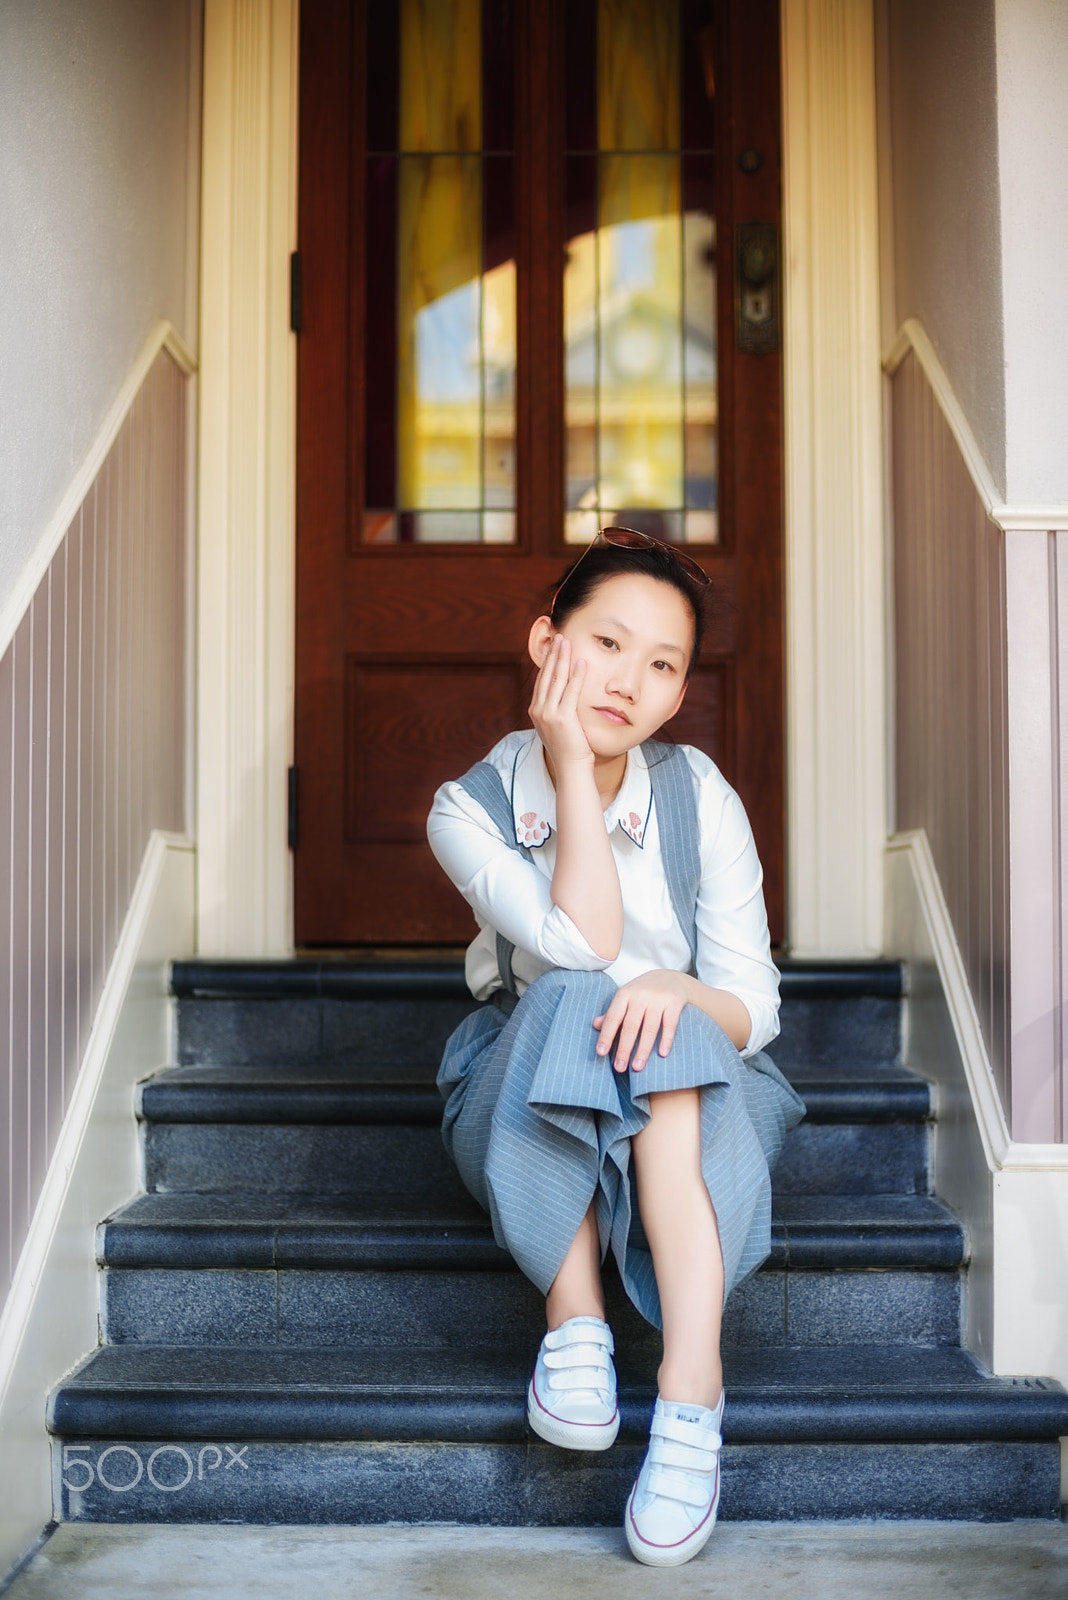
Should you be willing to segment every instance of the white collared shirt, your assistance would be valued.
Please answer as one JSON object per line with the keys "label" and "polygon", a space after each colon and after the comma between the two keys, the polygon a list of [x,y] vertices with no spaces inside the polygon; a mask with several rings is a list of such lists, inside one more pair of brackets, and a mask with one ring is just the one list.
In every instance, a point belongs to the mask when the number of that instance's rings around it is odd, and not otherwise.
{"label": "white collared shirt", "polygon": [[[504,842],[482,806],[454,780],[438,789],[428,821],[428,840],[439,863],[473,909],[480,931],[466,953],[466,977],[475,999],[484,1000],[501,985],[496,952],[496,932],[514,944],[513,971],[519,991],[550,969],[604,970],[618,986],[653,969],[690,971],[690,945],[674,914],[665,876],[647,763],[640,747],[630,751],[623,785],[604,815],[617,867],[624,909],[624,933],[619,955],[611,962],[597,955],[569,916],[551,901],[551,882],[555,864],[556,796],[536,733],[526,730],[507,735],[484,759],[498,770],[511,801],[517,840],[531,849],[530,861]],[[740,800],[708,757],[690,745],[681,747],[698,781],[701,875],[696,915],[697,937],[696,977],[704,984],[729,991],[745,1004],[753,1024],[744,1055],[763,1049],[778,1033],[778,972],[771,959],[761,870],[749,824]]]}

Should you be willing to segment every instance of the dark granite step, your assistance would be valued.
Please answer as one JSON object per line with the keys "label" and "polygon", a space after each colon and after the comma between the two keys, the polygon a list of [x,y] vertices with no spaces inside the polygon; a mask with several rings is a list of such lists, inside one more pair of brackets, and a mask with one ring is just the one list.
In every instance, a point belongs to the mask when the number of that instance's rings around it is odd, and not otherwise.
{"label": "dark granite step", "polygon": [[[196,1195],[140,1197],[99,1230],[102,1331],[110,1343],[375,1345],[384,1325],[396,1326],[398,1343],[461,1348],[472,1325],[489,1318],[500,1339],[526,1344],[542,1319],[542,1299],[493,1241],[488,1221],[470,1201],[431,1218],[404,1200],[366,1205]],[[761,1272],[736,1290],[727,1308],[723,1336],[725,1345],[756,1347],[874,1342],[958,1343],[964,1238],[958,1221],[935,1201],[892,1196],[865,1199],[787,1198],[778,1203],[771,1257]],[[659,1362],[659,1335],[635,1313],[611,1272],[608,1279],[610,1316],[619,1337]]]}
{"label": "dark granite step", "polygon": [[[297,961],[288,962],[182,962],[172,968],[172,988],[178,999],[178,1059],[181,1064],[209,1063],[247,1065],[262,1061],[304,1065],[360,1064],[378,1081],[392,1074],[408,1079],[433,1078],[447,1035],[473,1007],[459,961]],[[848,1062],[889,1065],[900,1062],[902,970],[896,962],[832,963],[799,962],[782,964],[782,1032],[770,1051],[783,1070]]]}
{"label": "dark granite step", "polygon": [[[413,1351],[147,1349],[108,1347],[95,1353],[49,1397],[61,1516],[76,1520],[309,1521],[453,1520],[520,1524],[616,1522],[642,1454],[653,1390],[621,1366],[622,1440],[602,1457],[556,1451],[527,1437],[523,1402],[529,1359],[474,1349],[463,1354]],[[961,1350],[892,1349],[727,1353],[723,1518],[884,1517],[996,1519],[1058,1514],[1060,1433],[1068,1431],[1068,1395],[1049,1380],[995,1380]]]}
{"label": "dark granite step", "polygon": [[[448,952],[436,958],[390,959],[300,957],[278,960],[226,960],[198,959],[175,961],[171,967],[171,993],[180,998],[401,998],[469,998],[463,974],[463,961]],[[900,962],[882,960],[852,961],[784,959],[779,963],[783,998],[870,998],[898,1000],[905,994],[904,971]]]}
{"label": "dark granite step", "polygon": [[[482,1345],[460,1352],[398,1348],[394,1342],[361,1351],[302,1347],[286,1350],[102,1346],[52,1391],[47,1414],[49,1431],[73,1439],[111,1429],[115,1437],[175,1437],[209,1426],[215,1433],[244,1439],[519,1440],[526,1438],[525,1389],[537,1337],[526,1352],[510,1354]],[[727,1442],[936,1441],[1055,1439],[1068,1432],[1068,1393],[1051,1378],[995,1378],[965,1349],[890,1346],[730,1353],[724,1363],[728,1401],[723,1434]],[[643,1378],[633,1381],[623,1351],[618,1357],[623,1439],[637,1442],[645,1437],[656,1390]]]}
{"label": "dark granite step", "polygon": [[[432,1079],[424,1080],[342,1064],[303,1068],[291,1065],[198,1065],[163,1070],[138,1086],[137,1113],[141,1119],[159,1123],[382,1125],[440,1126],[443,1102]],[[869,1123],[926,1122],[931,1116],[931,1085],[906,1069],[887,1067],[866,1073],[844,1068],[801,1068],[791,1071],[791,1079],[805,1101],[807,1121],[823,1123]]]}
{"label": "dark granite step", "polygon": [[[310,1343],[365,1348],[379,1343],[386,1328],[400,1345],[462,1350],[474,1326],[492,1326],[502,1345],[522,1345],[543,1325],[544,1303],[536,1288],[518,1273],[462,1268],[452,1271],[234,1268],[108,1268],[100,1282],[101,1335],[111,1343],[294,1346]],[[732,1294],[723,1319],[723,1347],[751,1349],[886,1341],[901,1344],[959,1344],[961,1323],[960,1273],[889,1269],[788,1273],[773,1268],[746,1281]],[[611,1274],[606,1283],[607,1313],[618,1337],[644,1352],[650,1374],[660,1360],[660,1336],[638,1316]]]}
{"label": "dark granite step", "polygon": [[[362,1202],[239,1195],[159,1194],[139,1196],[98,1227],[98,1261],[109,1268],[249,1268],[438,1271],[481,1270],[516,1272],[511,1257],[494,1243],[489,1219],[470,1198],[440,1212],[429,1213],[404,1196]],[[966,1262],[963,1228],[954,1214],[932,1197],[883,1196],[784,1196],[776,1200],[771,1255],[764,1270],[899,1268],[954,1271]]]}
{"label": "dark granite step", "polygon": [[[414,1124],[295,1124],[144,1121],[141,1128],[145,1180],[148,1191],[373,1197],[403,1191],[416,1201],[436,1208],[453,1204],[465,1192],[435,1126]],[[806,1120],[789,1134],[774,1175],[775,1193],[893,1194],[924,1195],[929,1189],[930,1124],[916,1122],[827,1124]]]}

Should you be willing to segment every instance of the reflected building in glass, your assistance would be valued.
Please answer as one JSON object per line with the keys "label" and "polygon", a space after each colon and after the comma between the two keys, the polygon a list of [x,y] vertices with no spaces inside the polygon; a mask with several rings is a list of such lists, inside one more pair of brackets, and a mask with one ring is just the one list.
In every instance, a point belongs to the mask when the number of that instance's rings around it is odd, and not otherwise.
{"label": "reflected building in glass", "polygon": [[[366,542],[514,542],[516,535],[516,272],[514,256],[514,37],[509,0],[404,0],[368,6],[366,402],[362,539]],[[604,523],[617,520],[667,539],[714,543],[717,537],[716,292],[711,41],[702,6],[681,0],[568,0],[566,7],[566,248],[564,265],[565,493],[560,529],[568,542],[587,542]]]}
{"label": "reflected building in glass", "polygon": [[510,5],[501,0],[401,0],[401,4],[368,6],[366,401],[363,542],[513,542],[515,537],[515,331],[513,49]]}
{"label": "reflected building in glass", "polygon": [[710,542],[717,538],[716,294],[711,33],[695,7],[647,0],[589,0],[568,8],[567,207],[569,243],[565,282],[566,403],[566,538],[584,544],[606,523],[618,521],[671,541]]}

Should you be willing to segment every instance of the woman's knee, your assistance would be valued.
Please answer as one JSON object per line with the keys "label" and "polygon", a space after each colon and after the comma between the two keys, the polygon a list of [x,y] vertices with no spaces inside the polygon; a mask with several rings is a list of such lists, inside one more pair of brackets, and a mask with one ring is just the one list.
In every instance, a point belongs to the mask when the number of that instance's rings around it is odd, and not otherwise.
{"label": "woman's knee", "polygon": [[547,995],[575,997],[589,999],[594,1008],[590,1015],[596,1014],[601,1000],[613,996],[617,987],[605,972],[555,968],[537,978],[528,988],[527,993],[534,991]]}

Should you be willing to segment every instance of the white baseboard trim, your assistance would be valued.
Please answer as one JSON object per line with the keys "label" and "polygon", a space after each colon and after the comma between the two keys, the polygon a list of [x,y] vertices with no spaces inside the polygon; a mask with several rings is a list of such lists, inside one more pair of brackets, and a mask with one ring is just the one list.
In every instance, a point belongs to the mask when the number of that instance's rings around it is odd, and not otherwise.
{"label": "white baseboard trim", "polygon": [[50,1387],[98,1342],[98,1275],[95,1257],[96,1224],[139,1190],[139,1161],[133,1115],[136,1082],[170,1060],[171,1040],[168,962],[194,949],[194,850],[188,840],[156,831],[149,841],[70,1102],[0,1321],[0,1583],[53,1515],[50,1449],[45,1426],[45,1399]]}
{"label": "white baseboard trim", "polygon": [[[934,1160],[934,1191],[960,1214],[968,1233],[970,1254],[964,1342],[996,1373],[1006,1376],[1050,1376],[1068,1386],[1068,1274],[1063,1269],[1068,1240],[1068,1146],[1019,1143],[1010,1138],[959,949],[925,832],[921,830],[892,837],[885,856],[886,953],[910,962],[909,1028],[906,1044],[906,1063],[936,1083],[938,1104]],[[1062,1441],[1062,1501],[1068,1501],[1068,1441]]]}
{"label": "white baseboard trim", "polygon": [[131,407],[160,351],[166,349],[183,373],[190,377],[196,370],[196,360],[173,325],[162,318],[150,332],[126,377],[90,447],[43,531],[0,613],[0,657],[7,650],[42,580],[45,576],[75,516],[96,479]]}
{"label": "white baseboard trim", "polygon": [[[884,857],[885,954],[909,963],[909,989],[904,1056],[908,1066],[934,1084],[937,1106],[933,1151],[933,1184],[935,1192],[959,1215],[967,1231],[970,1257],[963,1334],[966,1345],[993,1369],[995,1360],[994,1335],[993,1166],[990,1141],[982,1137],[972,1082],[984,1085],[990,1069],[958,949],[925,834],[916,831],[891,838]],[[996,1094],[991,1080],[986,1102],[994,1095],[996,1112]]]}
{"label": "white baseboard trim", "polygon": [[989,1171],[1068,1171],[1068,1144],[1022,1143],[1011,1139],[967,980],[965,969],[925,831],[918,830],[896,835],[888,841],[888,856],[905,853],[924,915],[971,1097]]}

